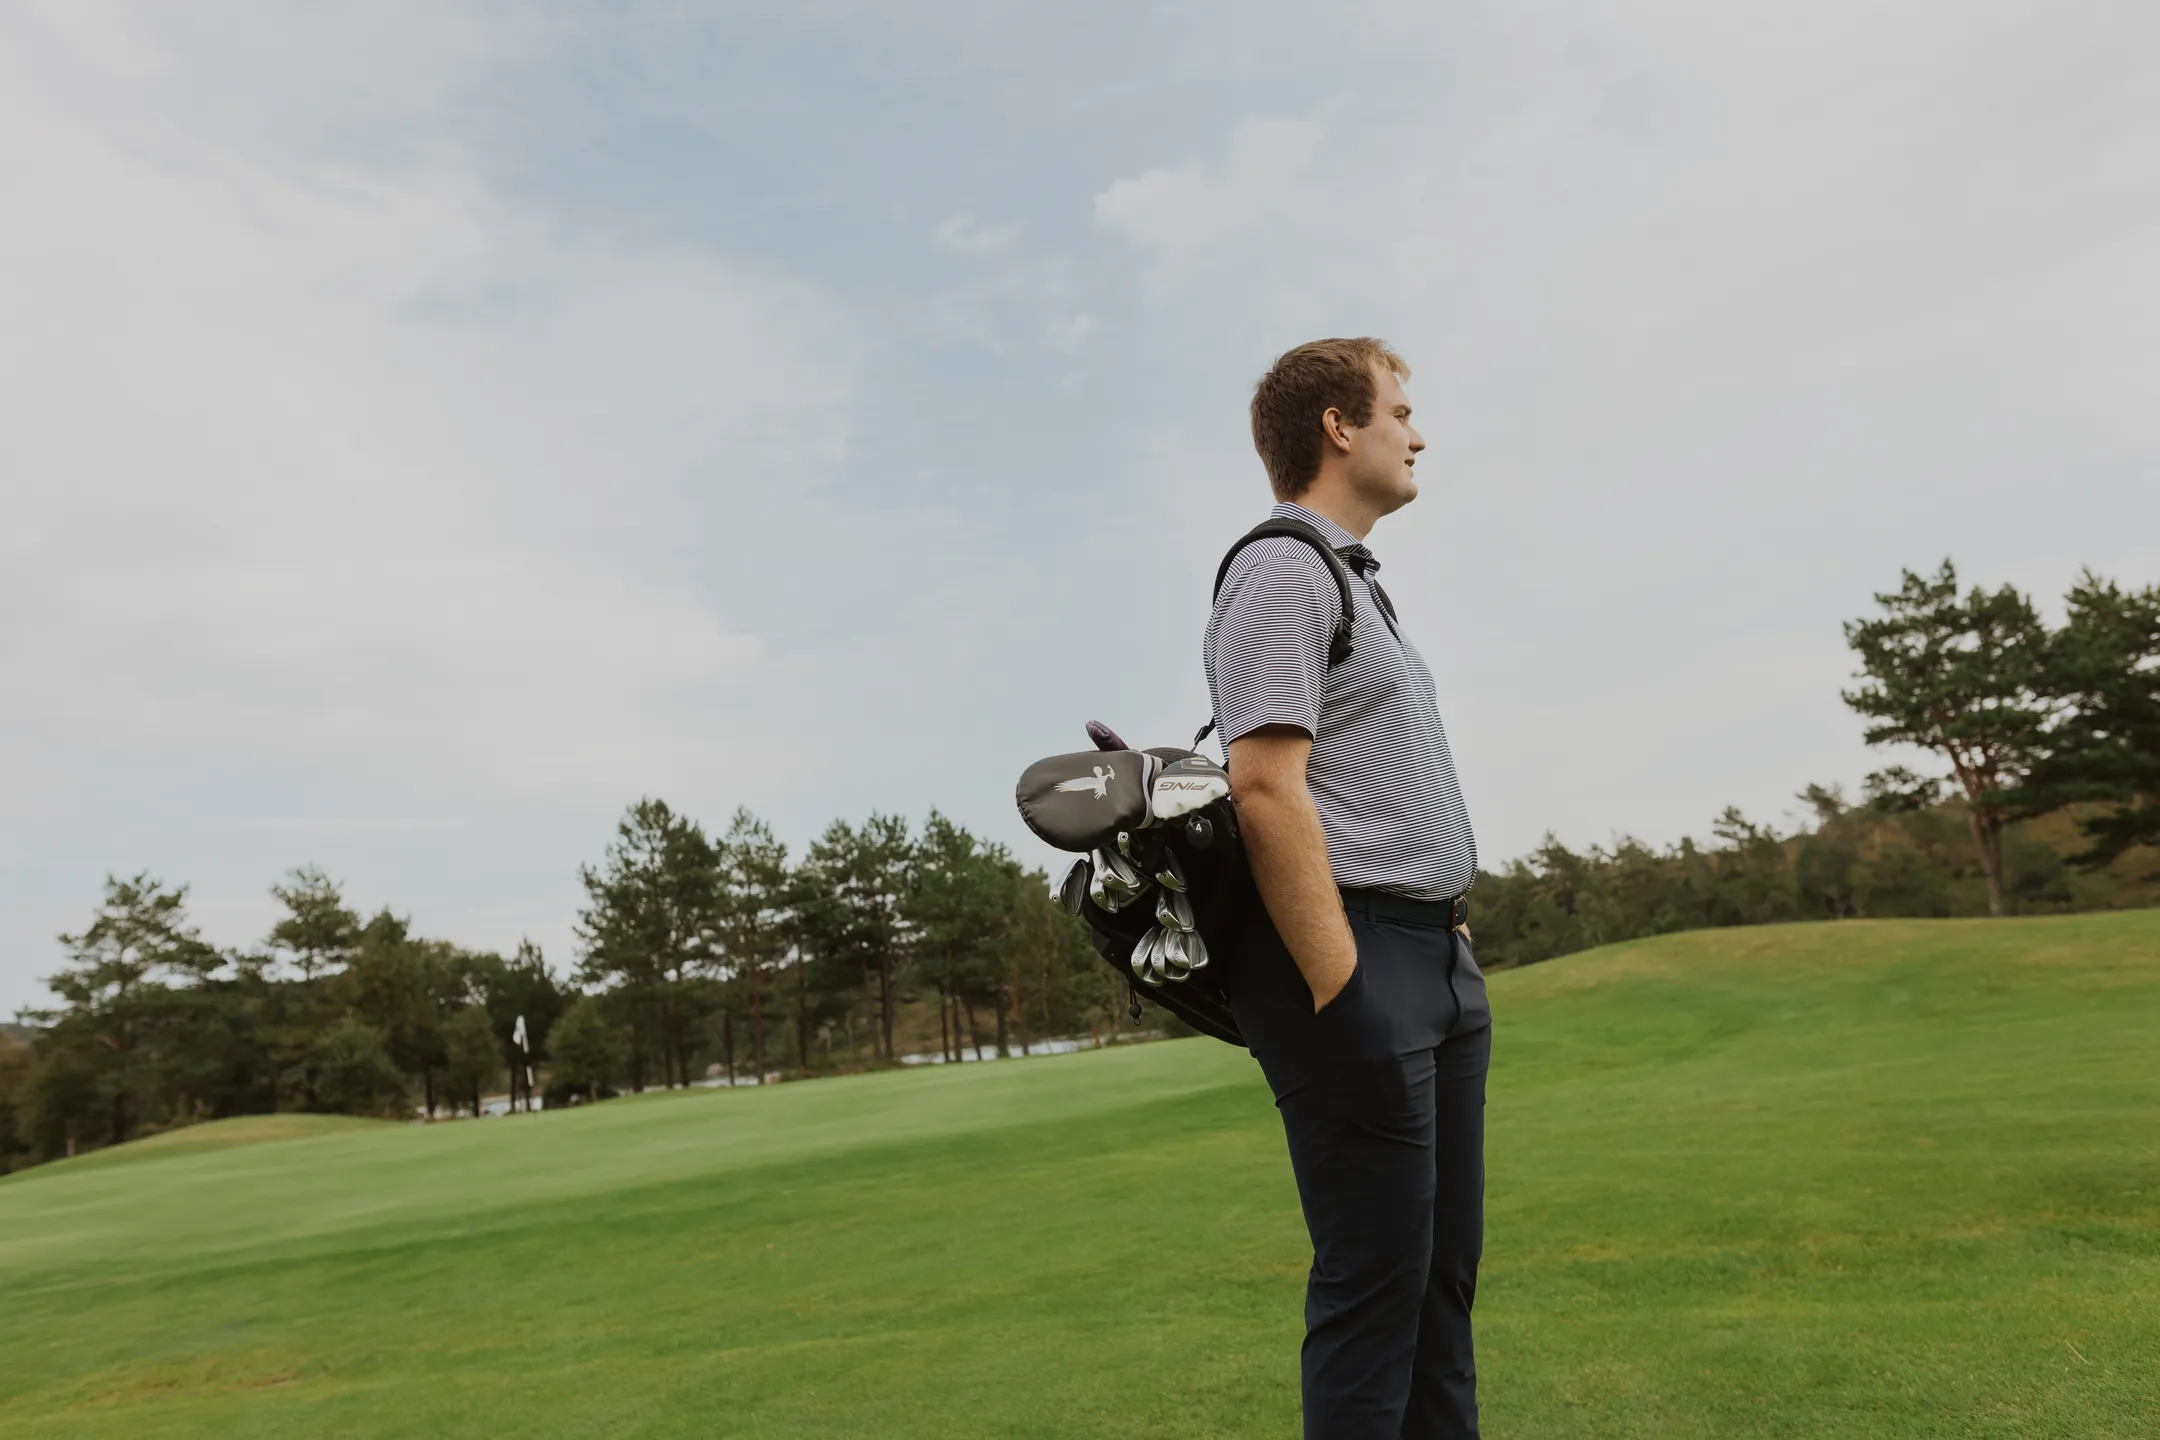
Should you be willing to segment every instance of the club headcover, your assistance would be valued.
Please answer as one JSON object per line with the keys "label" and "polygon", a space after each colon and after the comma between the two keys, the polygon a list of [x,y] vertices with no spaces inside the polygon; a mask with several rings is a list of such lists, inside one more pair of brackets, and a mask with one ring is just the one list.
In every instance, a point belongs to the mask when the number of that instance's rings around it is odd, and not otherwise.
{"label": "club headcover", "polygon": [[1038,760],[1024,771],[1016,788],[1016,802],[1025,822],[1036,835],[1055,848],[1082,853],[1108,844],[1120,830],[1135,830],[1151,823],[1148,783],[1162,762],[1134,750],[1080,752]]}
{"label": "club headcover", "polygon": [[1158,822],[1169,821],[1197,811],[1229,795],[1230,779],[1221,766],[1203,756],[1193,755],[1164,765],[1152,782],[1150,804],[1151,817]]}

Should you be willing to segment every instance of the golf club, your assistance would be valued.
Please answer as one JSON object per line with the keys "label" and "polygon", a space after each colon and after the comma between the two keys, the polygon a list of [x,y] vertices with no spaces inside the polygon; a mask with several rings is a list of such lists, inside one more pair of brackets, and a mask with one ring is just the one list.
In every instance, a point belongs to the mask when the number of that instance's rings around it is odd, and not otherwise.
{"label": "golf club", "polygon": [[1187,941],[1197,938],[1186,933],[1165,928],[1161,950],[1161,961],[1167,979],[1173,982],[1179,982],[1188,978],[1193,969],[1187,954]]}
{"label": "golf club", "polygon": [[1081,914],[1083,904],[1090,894],[1092,878],[1092,868],[1089,857],[1076,856],[1063,875],[1052,887],[1052,894],[1063,909],[1076,916]]}
{"label": "golf club", "polygon": [[1164,929],[1181,934],[1192,934],[1197,928],[1192,902],[1187,894],[1166,889],[1158,893],[1154,912],[1157,920]]}
{"label": "golf club", "polygon": [[1090,740],[1100,751],[1123,751],[1131,748],[1111,728],[1099,721],[1091,720],[1085,723],[1086,732]]}
{"label": "golf club", "polygon": [[1161,957],[1163,934],[1159,928],[1151,928],[1142,937],[1133,950],[1130,964],[1136,978],[1152,986],[1159,986],[1162,982],[1163,971]]}
{"label": "golf club", "polygon": [[1196,931],[1182,936],[1184,957],[1189,970],[1195,971],[1205,968],[1209,962],[1210,956],[1203,937]]}

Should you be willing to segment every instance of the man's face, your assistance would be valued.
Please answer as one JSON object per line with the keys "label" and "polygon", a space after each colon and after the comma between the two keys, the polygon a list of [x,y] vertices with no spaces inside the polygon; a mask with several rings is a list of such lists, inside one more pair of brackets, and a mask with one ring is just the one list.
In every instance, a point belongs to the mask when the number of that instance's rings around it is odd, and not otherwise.
{"label": "man's face", "polygon": [[1383,366],[1375,366],[1376,394],[1370,424],[1348,430],[1351,443],[1349,477],[1355,490],[1382,514],[1394,512],[1417,496],[1414,468],[1416,457],[1426,444],[1410,422],[1411,408],[1397,376]]}

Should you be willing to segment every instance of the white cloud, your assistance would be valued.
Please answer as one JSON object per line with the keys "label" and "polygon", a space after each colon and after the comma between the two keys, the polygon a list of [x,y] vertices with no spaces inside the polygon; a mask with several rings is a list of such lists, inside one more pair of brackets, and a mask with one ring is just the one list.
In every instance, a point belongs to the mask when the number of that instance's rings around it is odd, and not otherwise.
{"label": "white cloud", "polygon": [[[347,733],[393,766],[417,759],[383,743],[399,734],[452,769],[510,772],[612,726],[671,723],[665,697],[739,677],[759,653],[748,613],[729,623],[645,568],[625,536],[701,464],[782,465],[791,412],[830,397],[831,371],[799,346],[817,330],[816,298],[694,255],[565,240],[538,232],[456,175],[278,177],[216,155],[150,167],[114,144],[79,138],[0,243],[0,263],[42,282],[20,298],[0,349],[0,373],[26,405],[7,442],[11,510],[38,539],[16,544],[9,662],[49,734],[117,747],[212,743],[313,753]],[[149,703],[184,681],[192,706]],[[100,646],[94,686],[79,683],[89,646]]]}
{"label": "white cloud", "polygon": [[[543,803],[604,833],[605,816],[637,792],[779,784],[816,742],[739,704],[783,656],[765,636],[783,556],[741,545],[708,566],[670,554],[671,525],[725,515],[756,529],[816,515],[812,478],[844,458],[853,343],[832,303],[790,277],[634,234],[574,233],[510,204],[453,159],[379,166],[313,163],[195,133],[138,88],[162,72],[151,40],[123,29],[29,36],[48,63],[0,69],[0,160],[11,216],[0,232],[0,390],[11,396],[0,460],[6,539],[0,574],[0,659],[10,699],[0,762],[11,864],[27,877],[54,854],[83,854],[98,869],[182,859],[213,919],[252,913],[277,870],[306,858],[287,834],[236,841],[258,872],[238,896],[184,837],[216,829],[218,813],[163,820],[149,792],[115,792],[113,776],[147,766],[223,779],[216,805],[269,832],[329,786],[349,813],[319,817],[310,845],[372,809],[414,834],[452,817]],[[71,894],[16,893],[7,947],[36,952],[93,897],[78,878]]]}
{"label": "white cloud", "polygon": [[1276,217],[1297,213],[1311,203],[1307,185],[1324,137],[1322,126],[1306,120],[1252,118],[1241,123],[1232,136],[1222,165],[1212,169],[1198,165],[1153,169],[1115,181],[1093,198],[1096,219],[1172,268],[1187,264],[1218,245],[1266,244],[1265,223]]}
{"label": "white cloud", "polygon": [[956,254],[983,256],[1000,255],[1010,250],[1021,232],[1017,224],[992,224],[983,222],[968,214],[957,214],[944,219],[933,228],[932,237],[938,248]]}

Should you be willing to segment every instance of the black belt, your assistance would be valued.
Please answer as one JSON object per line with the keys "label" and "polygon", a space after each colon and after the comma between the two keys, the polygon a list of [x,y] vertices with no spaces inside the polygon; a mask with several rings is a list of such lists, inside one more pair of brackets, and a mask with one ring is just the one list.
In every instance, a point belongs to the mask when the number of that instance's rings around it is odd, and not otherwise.
{"label": "black belt", "polygon": [[1464,894],[1447,900],[1419,900],[1376,889],[1343,887],[1340,892],[1346,913],[1361,914],[1374,918],[1452,929],[1467,922],[1468,911],[1467,898]]}

